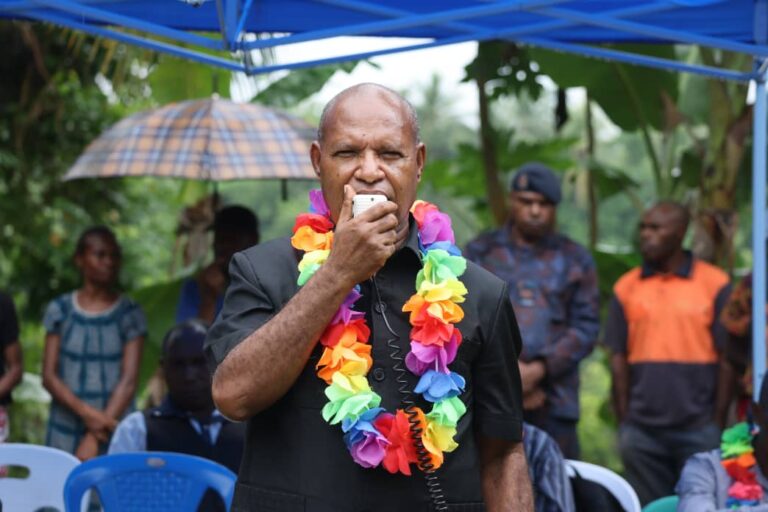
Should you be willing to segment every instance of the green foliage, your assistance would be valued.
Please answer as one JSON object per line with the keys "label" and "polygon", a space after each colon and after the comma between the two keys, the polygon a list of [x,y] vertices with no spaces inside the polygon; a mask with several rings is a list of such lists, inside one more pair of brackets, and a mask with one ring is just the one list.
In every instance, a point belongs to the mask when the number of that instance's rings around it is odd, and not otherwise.
{"label": "green foliage", "polygon": [[[477,134],[465,124],[460,116],[456,114],[455,99],[444,94],[442,90],[443,86],[438,74],[431,77],[429,84],[420,93],[422,100],[414,106],[419,120],[421,140],[426,144],[428,161],[447,160],[455,157],[460,145],[476,142]],[[419,95],[418,91],[413,95]]]}
{"label": "green foliage", "polygon": [[476,81],[485,85],[487,94],[492,101],[505,96],[518,96],[524,92],[534,101],[538,99],[542,91],[542,85],[537,81],[538,69],[526,50],[512,43],[501,41],[489,41],[479,43],[477,56],[465,69],[466,75],[463,82]]}
{"label": "green foliage", "polygon": [[[569,54],[564,54],[538,48],[530,48],[530,58],[538,63],[541,68],[541,73],[549,76],[561,87],[586,87],[591,98],[598,103],[615,124],[624,130],[632,131],[648,124],[661,131],[665,126],[665,113],[662,94],[666,94],[674,102],[677,98],[677,77],[674,73],[645,67],[626,65]],[[675,59],[674,47],[662,45],[608,45],[607,47],[650,56]]]}
{"label": "green foliage", "polygon": [[50,397],[42,386],[40,376],[30,373],[25,373],[21,384],[13,391],[13,401],[9,409],[10,425],[10,442],[15,442],[37,444],[44,444]]}
{"label": "green foliage", "polygon": [[360,61],[356,61],[296,70],[273,82],[254,97],[252,101],[265,105],[280,108],[290,108],[294,107],[307,98],[319,91],[338,70],[350,74]]}
{"label": "green foliage", "polygon": [[158,104],[162,105],[172,102],[208,97],[215,93],[221,93],[225,97],[229,96],[231,73],[223,71],[201,63],[192,62],[167,55],[158,56],[158,62],[149,74],[148,80],[152,93],[152,99]]}
{"label": "green foliage", "polygon": [[138,390],[143,388],[158,366],[161,354],[162,340],[165,334],[175,323],[176,308],[181,288],[182,279],[175,279],[171,281],[155,284],[135,290],[131,294],[132,298],[140,304],[147,318],[148,335],[144,347],[141,363]]}
{"label": "green foliage", "polygon": [[[482,171],[483,163],[481,152],[475,145],[464,143],[459,145],[456,156],[449,160],[434,160],[429,162],[425,168],[422,181],[429,184],[436,190],[453,197],[460,197],[468,199],[473,212],[481,221],[481,226],[490,227],[492,222],[485,194],[485,179]],[[514,132],[498,129],[495,133],[497,141],[499,169],[504,169],[503,183],[508,183],[513,170],[528,161],[538,161],[549,165],[555,169],[566,169],[574,165],[570,152],[576,139],[558,138],[537,142],[515,141]]]}
{"label": "green foliage", "polygon": [[581,414],[578,426],[578,432],[581,448],[581,458],[586,461],[595,463],[621,473],[622,466],[618,451],[615,419],[609,409],[607,398],[610,392],[610,373],[608,369],[606,353],[601,348],[597,348],[592,355],[582,361],[580,371],[581,384],[580,391],[580,400]]}

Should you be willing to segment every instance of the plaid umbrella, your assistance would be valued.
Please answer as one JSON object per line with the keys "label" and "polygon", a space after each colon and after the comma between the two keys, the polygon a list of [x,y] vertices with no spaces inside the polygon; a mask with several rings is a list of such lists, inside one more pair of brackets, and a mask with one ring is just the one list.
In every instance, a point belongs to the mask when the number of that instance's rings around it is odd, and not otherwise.
{"label": "plaid umbrella", "polygon": [[158,109],[142,112],[121,120],[91,143],[64,177],[65,180],[91,177],[154,176],[195,179],[224,180],[269,178],[290,179],[315,179],[309,156],[309,146],[314,137],[314,130],[308,123],[285,113],[254,104],[240,104],[218,99],[202,99],[169,104]]}

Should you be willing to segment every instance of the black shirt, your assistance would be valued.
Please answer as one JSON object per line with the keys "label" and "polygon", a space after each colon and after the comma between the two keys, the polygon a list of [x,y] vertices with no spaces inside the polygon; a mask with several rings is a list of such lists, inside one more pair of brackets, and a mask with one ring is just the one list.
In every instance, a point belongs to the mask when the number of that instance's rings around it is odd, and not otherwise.
{"label": "black shirt", "polygon": [[[280,400],[248,421],[245,449],[232,510],[273,510],[321,512],[368,511],[429,511],[429,498],[423,474],[413,466],[414,476],[391,475],[382,468],[364,469],[354,462],[345,447],[340,426],[327,425],[321,415],[326,384],[316,376],[314,368],[323,348],[318,345],[292,388]],[[457,426],[458,450],[446,454],[443,466],[436,472],[449,503],[466,503],[465,512],[483,511],[480,477],[480,464],[473,433],[520,442],[522,433],[521,385],[517,364],[521,343],[518,328],[504,282],[471,262],[461,279],[469,291],[462,306],[466,316],[458,325],[464,338],[451,369],[466,378],[466,389],[460,396],[468,410]],[[256,246],[235,256],[230,266],[230,282],[222,311],[208,335],[206,347],[212,366],[217,366],[236,345],[276,314],[297,291],[299,252],[292,248],[287,237]],[[373,389],[383,398],[381,406],[392,412],[401,406],[394,365],[410,348],[408,315],[401,311],[402,306],[414,292],[416,275],[421,268],[416,230],[412,228],[408,241],[371,280],[361,284],[363,297],[355,308],[364,312],[371,331],[373,366],[367,377]],[[417,377],[405,371],[410,391],[416,386]],[[417,405],[428,412],[431,406],[415,395]],[[398,337],[390,335],[384,316]],[[391,357],[395,346],[400,356]]]}
{"label": "black shirt", "polygon": [[[15,308],[12,299],[4,293],[0,293],[0,377],[5,373],[6,363],[4,358],[5,348],[11,344],[18,342],[19,332],[18,321]],[[0,396],[0,405],[4,405],[10,403],[11,399],[10,394],[4,396]]]}

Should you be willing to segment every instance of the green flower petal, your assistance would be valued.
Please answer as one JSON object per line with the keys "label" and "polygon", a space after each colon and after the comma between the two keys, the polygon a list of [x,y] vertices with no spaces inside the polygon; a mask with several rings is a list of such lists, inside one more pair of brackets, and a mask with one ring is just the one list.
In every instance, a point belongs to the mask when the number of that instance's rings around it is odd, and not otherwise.
{"label": "green flower petal", "polygon": [[452,397],[435,403],[431,411],[427,416],[431,421],[434,421],[442,425],[455,427],[460,419],[466,412],[466,407],[459,397]]}

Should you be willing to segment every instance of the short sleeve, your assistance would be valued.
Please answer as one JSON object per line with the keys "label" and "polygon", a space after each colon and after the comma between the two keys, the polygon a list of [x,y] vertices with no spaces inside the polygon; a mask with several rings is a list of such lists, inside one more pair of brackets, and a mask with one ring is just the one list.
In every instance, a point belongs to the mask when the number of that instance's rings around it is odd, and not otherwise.
{"label": "short sleeve", "polygon": [[718,292],[715,298],[714,305],[715,313],[711,329],[716,349],[720,352],[722,352],[726,344],[728,337],[728,331],[721,321],[725,307],[732,292],[732,286],[729,284],[725,284]]}
{"label": "short sleeve", "polygon": [[521,347],[521,339],[506,285],[505,284],[496,306],[496,311],[489,335],[483,342],[483,347],[473,366],[473,379],[475,390],[474,404],[475,408],[475,427],[478,432],[488,437],[503,439],[518,442],[522,440],[522,401],[521,384],[517,360]]}
{"label": "short sleeve", "polygon": [[623,306],[619,301],[617,297],[613,296],[609,304],[605,327],[604,342],[605,346],[610,349],[613,353],[627,353],[627,347],[628,328]]}
{"label": "short sleeve", "polygon": [[64,310],[62,298],[59,298],[49,303],[45,311],[43,318],[43,325],[47,333],[61,335],[61,328],[65,318],[66,314]]}
{"label": "short sleeve", "polygon": [[18,341],[19,335],[19,331],[18,320],[14,304],[10,296],[4,294],[0,294],[0,348],[7,346]]}
{"label": "short sleeve", "polygon": [[147,332],[147,322],[143,311],[139,305],[131,301],[125,312],[120,319],[120,328],[124,342],[127,342],[141,336],[146,336]]}
{"label": "short sleeve", "polygon": [[206,353],[209,363],[209,367],[213,370],[223,361],[227,354],[248,336],[267,322],[275,313],[275,306],[267,294],[252,267],[247,255],[243,253],[237,253],[232,259],[229,268],[230,282],[225,295],[222,309],[210,330],[206,339]]}
{"label": "short sleeve", "polygon": [[146,424],[143,413],[139,411],[135,411],[124,418],[118,425],[110,441],[107,454],[128,453],[142,451],[146,451]]}

